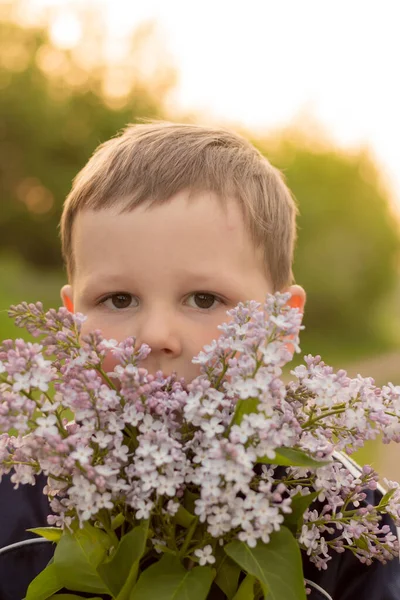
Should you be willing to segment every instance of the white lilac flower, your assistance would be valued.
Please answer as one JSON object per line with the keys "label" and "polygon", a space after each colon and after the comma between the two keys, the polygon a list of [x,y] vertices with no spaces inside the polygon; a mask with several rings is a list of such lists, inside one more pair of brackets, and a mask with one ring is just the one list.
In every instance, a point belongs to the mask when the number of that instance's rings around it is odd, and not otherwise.
{"label": "white lilac flower", "polygon": [[223,432],[225,428],[224,427],[221,423],[219,418],[215,417],[213,417],[208,421],[204,421],[200,424],[202,429],[205,433],[208,438],[212,438],[218,434]]}
{"label": "white lilac flower", "polygon": [[106,478],[111,478],[118,474],[120,469],[117,467],[112,466],[102,464],[104,465],[96,465],[94,468],[97,474]]}
{"label": "white lilac flower", "polygon": [[100,343],[99,345],[101,349],[107,350],[111,350],[117,347],[119,345],[118,344],[117,340],[113,339],[103,339]]}
{"label": "white lilac flower", "polygon": [[[250,548],[254,548],[257,544],[258,537],[255,530],[250,528],[239,532],[238,537],[238,539],[246,543]],[[268,538],[266,535],[266,539],[265,543],[268,543]]]}
{"label": "white lilac flower", "polygon": [[299,540],[304,545],[307,550],[307,554],[310,555],[313,549],[317,547],[319,538],[321,537],[320,532],[317,526],[313,524],[309,525],[304,524],[302,527],[301,534]]}
{"label": "white lilac flower", "polygon": [[143,437],[140,439],[140,443],[136,451],[136,456],[145,457],[151,457],[153,453],[157,450],[157,446],[156,444],[151,442],[149,439]]}
{"label": "white lilac flower", "polygon": [[180,506],[179,502],[177,502],[174,500],[169,500],[166,507],[166,511],[172,516],[174,516],[178,511]]}
{"label": "white lilac flower", "polygon": [[210,345],[206,345],[201,352],[192,359],[192,363],[197,364],[207,364],[213,358],[215,350],[217,349],[217,344],[216,340],[213,340]]}
{"label": "white lilac flower", "polygon": [[120,399],[116,390],[110,389],[107,385],[102,385],[98,392],[96,400],[96,410],[103,410],[107,411],[107,410],[115,408],[119,405]]}
{"label": "white lilac flower", "polygon": [[158,489],[160,482],[160,477],[159,473],[155,470],[153,470],[148,472],[144,473],[141,474],[141,486],[144,492],[153,489]]}
{"label": "white lilac flower", "polygon": [[134,508],[138,509],[136,510],[135,517],[139,520],[148,518],[153,507],[153,503],[151,502],[147,502],[141,499],[140,499],[135,502]]}
{"label": "white lilac flower", "polygon": [[112,451],[112,455],[117,459],[122,462],[128,462],[129,450],[128,446],[120,444],[118,441],[115,447]]}
{"label": "white lilac flower", "polygon": [[91,438],[93,442],[97,443],[101,449],[103,449],[109,446],[111,442],[113,442],[114,439],[112,435],[100,430],[101,431],[95,431]]}
{"label": "white lilac flower", "polygon": [[137,426],[140,421],[141,421],[143,417],[143,413],[138,412],[136,408],[133,404],[126,404],[123,409],[123,413],[122,414],[124,422],[131,425],[136,426]]}
{"label": "white lilac flower", "polygon": [[199,558],[199,562],[200,566],[203,566],[207,564],[214,564],[216,560],[212,553],[212,549],[211,545],[207,545],[202,549],[198,549],[194,551],[195,556]]}
{"label": "white lilac flower", "polygon": [[14,377],[14,383],[12,389],[17,392],[22,390],[28,392],[29,392],[31,386],[31,382],[32,376],[30,372],[25,372],[27,373],[15,373],[13,379]]}
{"label": "white lilac flower", "polygon": [[69,371],[75,367],[80,366],[84,366],[88,360],[89,356],[88,352],[81,348],[79,350],[78,356],[77,356],[68,363],[66,371],[66,375]]}
{"label": "white lilac flower", "polygon": [[259,390],[257,382],[253,379],[249,378],[241,381],[236,381],[234,385],[231,386],[230,391],[236,394],[238,394],[241,399],[246,399],[257,395]]}
{"label": "white lilac flower", "polygon": [[89,446],[78,445],[75,451],[73,451],[70,455],[71,459],[78,461],[82,466],[87,465],[93,454],[93,449]]}
{"label": "white lilac flower", "polygon": [[59,436],[59,431],[57,425],[56,427],[57,419],[56,415],[51,414],[45,417],[40,417],[35,420],[38,426],[35,431],[35,435],[45,437],[54,436]]}

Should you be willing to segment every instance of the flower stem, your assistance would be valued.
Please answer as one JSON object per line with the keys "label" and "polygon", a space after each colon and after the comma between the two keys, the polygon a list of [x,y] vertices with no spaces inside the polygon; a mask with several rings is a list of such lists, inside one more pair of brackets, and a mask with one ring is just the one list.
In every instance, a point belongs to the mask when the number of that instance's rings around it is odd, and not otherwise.
{"label": "flower stem", "polygon": [[193,522],[190,526],[187,533],[185,540],[179,553],[179,558],[181,558],[182,559],[185,555],[193,536],[195,532],[196,528],[198,524],[198,517],[196,517]]}
{"label": "flower stem", "polygon": [[346,407],[342,406],[344,407],[339,408],[326,412],[322,414],[317,417],[309,419],[302,427],[304,429],[308,428],[315,424],[316,422],[329,416],[331,416],[345,412],[346,408]]}
{"label": "flower stem", "polygon": [[98,518],[107,534],[108,534],[115,548],[118,546],[119,542],[118,538],[115,532],[112,528],[111,523],[110,516],[107,512],[102,509],[98,514]]}
{"label": "flower stem", "polygon": [[97,366],[94,366],[95,369],[98,373],[107,383],[111,389],[116,390],[116,386],[115,385],[110,378],[102,368],[96,365]]}

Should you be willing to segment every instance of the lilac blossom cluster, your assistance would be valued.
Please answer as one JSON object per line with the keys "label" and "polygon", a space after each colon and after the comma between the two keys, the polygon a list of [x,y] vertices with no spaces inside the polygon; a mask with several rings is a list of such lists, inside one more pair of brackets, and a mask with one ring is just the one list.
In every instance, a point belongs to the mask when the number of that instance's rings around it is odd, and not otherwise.
{"label": "lilac blossom cluster", "polygon": [[[377,488],[378,475],[368,466],[355,477],[338,458],[339,451],[351,452],[382,433],[384,441],[400,441],[400,386],[376,387],[372,378],[349,378],[344,370],[335,372],[318,357],[306,356],[304,364],[291,371],[295,379],[286,385],[281,379],[283,366],[291,359],[288,343],[299,353],[300,312],[287,304],[290,294],[267,295],[265,303],[243,302],[227,313],[231,320],[220,327],[222,334],[192,360],[200,366],[200,374],[192,383],[159,372],[152,375],[139,365],[151,350],[145,345],[136,349],[134,337],[121,342],[104,339],[99,331],[81,337],[80,331],[84,316],[62,309],[45,312],[41,304],[23,304],[11,308],[10,315],[34,336],[41,338],[40,343],[7,340],[0,345],[0,462],[0,476],[10,472],[13,484],[35,484],[35,477],[42,472],[48,478],[45,493],[49,496],[52,511],[48,523],[67,528],[74,522],[98,522],[108,532],[111,522],[121,522],[123,531],[145,518],[151,520],[154,548],[159,552],[171,549],[201,564],[213,563],[216,547],[237,538],[253,548],[259,540],[266,543],[294,511],[299,499],[306,499],[296,534],[299,544],[318,568],[326,568],[332,550],[339,552],[350,549],[362,562],[385,561],[399,554],[399,542],[388,526],[381,526],[381,514],[386,513],[400,526],[400,487],[395,482],[387,482],[388,490],[378,507],[367,504],[367,492]],[[174,526],[183,506],[191,507],[194,521],[203,533],[192,540]],[[111,373],[103,370],[104,357],[111,352],[118,364]]]}

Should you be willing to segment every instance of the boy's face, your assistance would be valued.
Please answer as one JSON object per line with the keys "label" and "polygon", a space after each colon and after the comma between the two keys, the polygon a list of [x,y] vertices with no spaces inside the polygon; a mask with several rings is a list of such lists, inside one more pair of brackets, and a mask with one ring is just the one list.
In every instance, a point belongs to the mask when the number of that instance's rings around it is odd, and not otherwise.
{"label": "boy's face", "polygon": [[[241,301],[252,300],[263,302],[272,289],[264,274],[262,251],[256,250],[245,228],[241,209],[234,200],[228,200],[226,212],[215,194],[205,192],[189,197],[189,192],[181,192],[163,205],[151,208],[141,206],[128,213],[120,214],[114,209],[84,210],[79,213],[74,224],[73,243],[75,270],[72,283],[62,288],[61,293],[65,307],[88,316],[83,326],[83,334],[100,328],[105,337],[120,341],[130,336],[135,336],[137,345],[145,342],[153,349],[142,365],[152,373],[161,370],[168,375],[174,371],[189,382],[199,374],[199,367],[190,361],[207,344],[221,335],[217,326],[230,319],[225,313]],[[292,286],[293,301],[302,308],[304,304],[304,291],[298,286]],[[116,364],[108,357],[105,369],[111,370]]]}

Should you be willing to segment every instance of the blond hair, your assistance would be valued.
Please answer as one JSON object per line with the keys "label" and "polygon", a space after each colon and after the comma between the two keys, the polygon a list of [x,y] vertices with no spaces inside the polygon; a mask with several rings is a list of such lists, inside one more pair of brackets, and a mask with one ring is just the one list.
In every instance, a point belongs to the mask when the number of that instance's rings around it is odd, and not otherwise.
{"label": "blond hair", "polygon": [[63,255],[69,279],[74,275],[74,259],[72,237],[74,220],[79,212],[84,209],[99,210],[112,207],[120,207],[121,213],[129,211],[142,204],[157,205],[166,202],[179,192],[186,189],[192,192],[214,191],[223,202],[230,197],[237,199],[242,207],[245,224],[256,248],[263,248],[265,272],[275,292],[293,284],[292,266],[294,246],[296,239],[296,218],[298,211],[294,200],[281,175],[256,148],[241,136],[225,129],[188,124],[177,124],[166,122],[153,122],[126,126],[121,135],[100,145],[74,180],[72,189],[65,202],[60,224]]}

